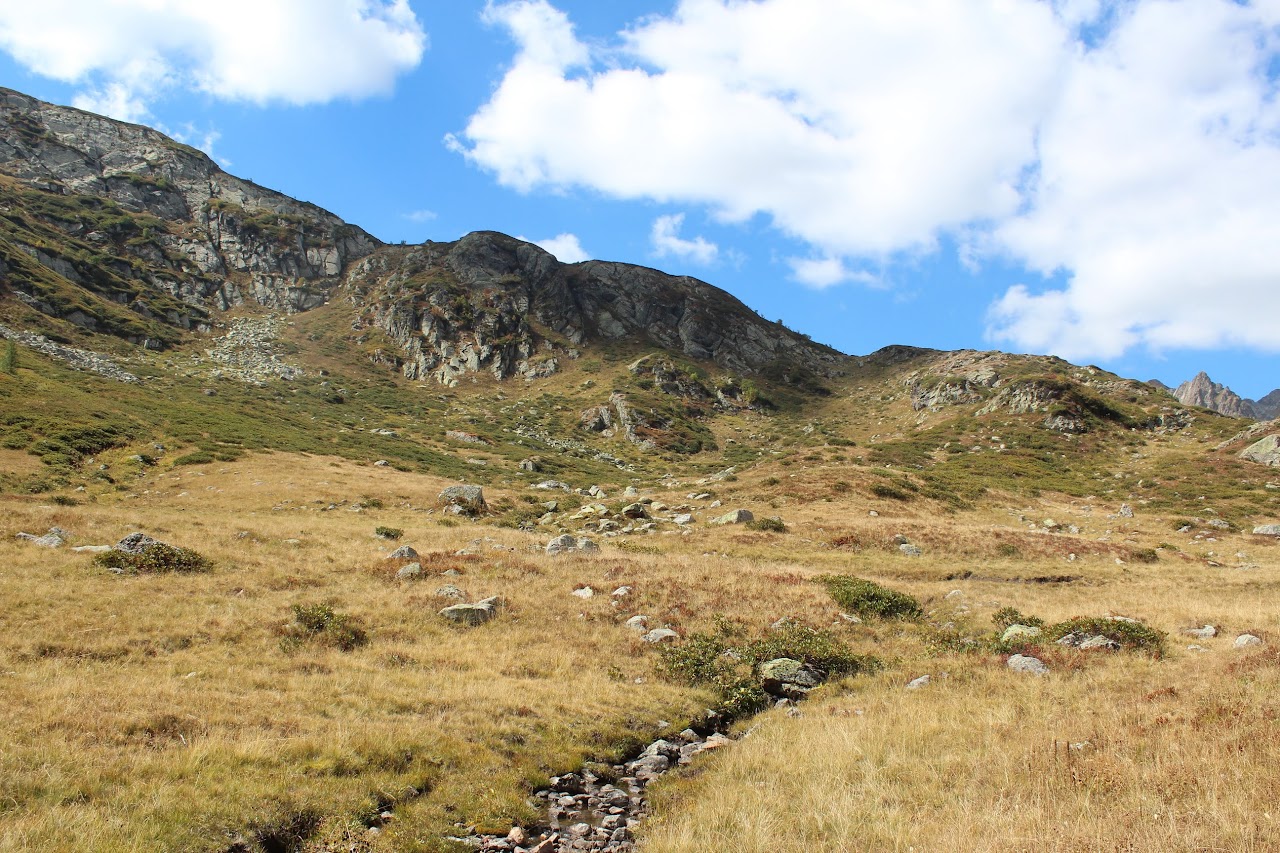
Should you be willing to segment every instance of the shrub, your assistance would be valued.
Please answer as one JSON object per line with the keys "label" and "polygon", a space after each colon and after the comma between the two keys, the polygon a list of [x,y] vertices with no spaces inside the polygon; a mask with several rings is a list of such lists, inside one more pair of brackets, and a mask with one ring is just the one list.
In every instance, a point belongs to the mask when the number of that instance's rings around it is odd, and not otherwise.
{"label": "shrub", "polygon": [[51,499],[54,504],[60,506],[79,506],[81,502],[72,497],[64,495],[54,495]]}
{"label": "shrub", "polygon": [[205,451],[196,451],[177,458],[172,462],[174,466],[203,464],[210,463],[215,461],[215,457],[212,453]]}
{"label": "shrub", "polygon": [[381,526],[377,526],[374,532],[377,537],[382,539],[397,540],[403,536],[403,529]]}
{"label": "shrub", "polygon": [[1119,620],[1103,617],[1078,617],[1054,625],[1047,630],[1046,634],[1049,640],[1056,641],[1069,634],[1078,633],[1093,636],[1100,635],[1119,643],[1122,649],[1129,651],[1143,651],[1160,658],[1165,650],[1165,634],[1141,622]]}
{"label": "shrub", "polygon": [[1150,564],[1158,562],[1159,558],[1157,551],[1152,548],[1143,548],[1139,549],[1132,549],[1129,553],[1129,559],[1134,562]]}
{"label": "shrub", "polygon": [[737,631],[726,620],[718,619],[718,634],[694,633],[678,645],[664,647],[660,651],[659,671],[670,679],[692,685],[710,687],[719,695],[719,709],[731,720],[766,708],[770,700],[755,675],[754,668],[757,664],[780,657],[787,657],[805,662],[829,675],[876,671],[881,665],[876,658],[855,654],[845,642],[829,632],[796,624],[788,625],[763,638],[743,643],[730,643]]}
{"label": "shrub", "polygon": [[864,579],[843,575],[825,575],[816,579],[826,585],[828,592],[841,608],[863,618],[898,619],[918,619],[922,617],[923,611],[919,602],[911,596]]}
{"label": "shrub", "polygon": [[15,375],[18,361],[16,346],[12,340],[7,340],[3,351],[0,355],[0,372],[10,375]]}
{"label": "shrub", "polygon": [[368,635],[355,618],[335,611],[330,604],[319,603],[293,606],[294,622],[286,628],[282,646],[287,652],[295,649],[301,642],[310,640],[345,651],[351,651],[368,643]]}
{"label": "shrub", "polygon": [[788,529],[783,521],[779,518],[773,517],[756,519],[747,523],[747,527],[752,530],[763,532],[780,533],[787,533]]}
{"label": "shrub", "polygon": [[1012,607],[1004,607],[992,614],[992,620],[997,630],[1002,632],[1012,625],[1016,624],[1044,629],[1045,624],[1044,620],[1038,617],[1024,614]]}
{"label": "shrub", "polygon": [[878,482],[873,484],[870,489],[871,493],[877,497],[901,501],[909,501],[912,496],[905,491],[891,484]]}
{"label": "shrub", "polygon": [[156,543],[136,554],[128,553],[114,549],[95,555],[94,561],[97,565],[122,573],[136,574],[193,573],[211,571],[212,565],[209,560],[193,550]]}

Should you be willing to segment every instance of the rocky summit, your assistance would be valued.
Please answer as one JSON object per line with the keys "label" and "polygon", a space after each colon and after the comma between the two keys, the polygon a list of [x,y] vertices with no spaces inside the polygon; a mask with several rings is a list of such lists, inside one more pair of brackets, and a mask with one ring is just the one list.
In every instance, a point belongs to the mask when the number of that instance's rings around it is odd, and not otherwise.
{"label": "rocky summit", "polygon": [[1214,382],[1203,370],[1191,380],[1181,383],[1173,392],[1174,396],[1186,405],[1203,407],[1233,417],[1241,417],[1264,421],[1280,417],[1280,389],[1274,390],[1257,401],[1243,398],[1224,385]]}

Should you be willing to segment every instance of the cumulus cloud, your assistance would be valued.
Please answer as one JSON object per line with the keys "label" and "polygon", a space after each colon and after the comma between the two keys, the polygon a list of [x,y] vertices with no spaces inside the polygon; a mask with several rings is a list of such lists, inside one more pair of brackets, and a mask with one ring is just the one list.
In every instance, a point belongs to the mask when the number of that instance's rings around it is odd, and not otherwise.
{"label": "cumulus cloud", "polygon": [[690,239],[680,238],[679,233],[685,217],[684,213],[659,216],[653,223],[650,235],[654,253],[657,257],[674,257],[704,265],[714,264],[719,255],[719,247],[701,236]]}
{"label": "cumulus cloud", "polygon": [[1280,93],[1280,3],[1270,0],[998,0],[885,3],[879,0],[681,0],[670,15],[645,17],[606,46],[577,39],[570,19],[545,0],[522,0],[488,7],[487,18],[508,30],[518,46],[504,78],[452,142],[469,160],[521,192],[586,188],[618,198],[705,207],[726,223],[763,215],[780,231],[809,245],[812,257],[789,260],[795,280],[815,288],[876,277],[860,272],[956,244],[970,269],[995,256],[1026,266],[1029,276],[990,307],[991,339],[1073,357],[1117,355],[1127,349],[1217,346],[1226,343],[1279,349],[1280,262]]}
{"label": "cumulus cloud", "polygon": [[521,236],[516,238],[526,242],[533,243],[551,254],[563,263],[570,264],[582,262],[593,258],[583,247],[577,235],[570,233],[562,233],[557,236],[540,240],[534,240]]}
{"label": "cumulus cloud", "polygon": [[33,72],[86,87],[76,103],[131,121],[146,117],[146,103],[171,87],[187,87],[224,99],[262,104],[277,102],[299,105],[323,102],[338,98],[357,98],[390,91],[397,76],[419,64],[427,37],[406,0],[222,0],[212,3],[189,0],[44,0],[38,3],[0,3],[0,47]]}
{"label": "cumulus cloud", "polygon": [[1139,344],[1153,350],[1239,345],[1280,351],[1280,183],[1280,112],[1275,75],[1267,70],[1277,57],[1279,11],[1221,2],[1149,2],[1137,4],[1096,48],[1074,63],[1059,101],[1043,123],[1038,174],[1028,190],[1026,209],[995,228],[997,242],[1037,271],[1066,273],[1066,284],[1034,291],[1029,285],[1012,288],[991,308],[990,332],[992,339],[1072,358],[1114,357]]}
{"label": "cumulus cloud", "polygon": [[976,5],[939,0],[887,4],[879,0],[684,0],[671,18],[651,18],[622,35],[622,47],[594,65],[585,45],[570,46],[572,28],[545,0],[495,6],[490,19],[506,24],[518,46],[517,57],[490,100],[472,116],[463,135],[468,157],[514,189],[585,186],[616,196],[709,205],[720,218],[733,221],[765,212],[777,226],[834,254],[879,253],[932,246],[939,229],[1016,211],[1022,168],[1034,153],[1034,125],[1069,54],[1065,35],[1049,6],[1037,0],[1005,0],[1001,15],[976,13]]}

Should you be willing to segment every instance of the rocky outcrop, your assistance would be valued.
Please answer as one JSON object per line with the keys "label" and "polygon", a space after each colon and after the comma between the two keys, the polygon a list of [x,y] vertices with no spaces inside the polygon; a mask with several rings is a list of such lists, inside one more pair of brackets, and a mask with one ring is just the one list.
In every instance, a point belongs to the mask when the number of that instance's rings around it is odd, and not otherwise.
{"label": "rocky outcrop", "polygon": [[350,300],[361,309],[360,328],[381,331],[397,346],[400,369],[408,377],[452,383],[468,372],[488,372],[499,378],[545,376],[557,371],[563,359],[578,357],[577,347],[595,341],[637,340],[742,374],[764,374],[780,382],[802,383],[838,372],[849,359],[837,352],[760,317],[726,292],[700,281],[627,264],[594,261],[566,266],[537,246],[494,232],[475,232],[453,243],[428,243],[411,248],[389,247],[353,266],[347,277]]}
{"label": "rocky outcrop", "polygon": [[1240,453],[1242,459],[1271,467],[1280,467],[1280,434],[1272,434],[1252,444]]}

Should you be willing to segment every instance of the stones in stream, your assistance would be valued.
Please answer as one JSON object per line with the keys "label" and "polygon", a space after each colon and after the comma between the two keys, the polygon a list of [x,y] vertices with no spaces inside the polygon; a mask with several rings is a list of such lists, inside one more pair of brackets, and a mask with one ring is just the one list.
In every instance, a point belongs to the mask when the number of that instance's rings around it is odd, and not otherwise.
{"label": "stones in stream", "polygon": [[725,734],[713,733],[705,737],[687,728],[673,739],[657,739],[631,761],[605,768],[589,769],[553,777],[549,787],[535,793],[535,798],[546,807],[547,822],[545,826],[534,828],[517,828],[507,835],[479,835],[459,840],[484,853],[630,853],[635,850],[632,830],[649,813],[645,787],[672,769],[690,762],[696,755],[722,747],[731,741]]}

